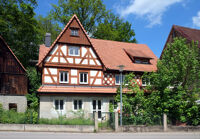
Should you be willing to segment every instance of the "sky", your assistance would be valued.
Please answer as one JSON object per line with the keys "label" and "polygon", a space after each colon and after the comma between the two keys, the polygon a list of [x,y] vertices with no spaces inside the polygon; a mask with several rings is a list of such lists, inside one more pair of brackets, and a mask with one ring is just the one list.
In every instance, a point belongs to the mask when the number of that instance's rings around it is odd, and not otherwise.
{"label": "sky", "polygon": [[[172,25],[178,25],[193,28],[200,29],[200,0],[103,0],[103,2],[106,6],[107,10],[110,10],[121,18],[122,18],[132,24],[132,28],[135,32],[136,36],[135,36],[139,44],[144,44],[148,45],[155,55],[159,58],[163,48],[165,44],[169,33],[171,29]],[[35,9],[36,15],[41,15],[46,16],[52,8],[51,4],[57,4],[58,0],[38,0],[38,7]]]}

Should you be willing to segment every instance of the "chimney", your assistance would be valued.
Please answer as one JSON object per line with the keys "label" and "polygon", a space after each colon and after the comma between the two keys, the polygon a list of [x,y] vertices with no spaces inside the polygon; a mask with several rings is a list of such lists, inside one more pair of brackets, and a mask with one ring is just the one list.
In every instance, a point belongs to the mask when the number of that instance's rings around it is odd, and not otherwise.
{"label": "chimney", "polygon": [[46,33],[45,36],[45,45],[46,47],[50,47],[51,45],[51,33]]}

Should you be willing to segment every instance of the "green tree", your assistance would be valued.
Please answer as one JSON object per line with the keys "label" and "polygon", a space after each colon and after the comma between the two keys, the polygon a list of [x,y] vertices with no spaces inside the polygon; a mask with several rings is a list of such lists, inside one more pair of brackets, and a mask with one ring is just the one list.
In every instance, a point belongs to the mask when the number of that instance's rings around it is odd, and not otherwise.
{"label": "green tree", "polygon": [[155,108],[162,113],[167,113],[170,119],[171,119],[175,122],[178,120],[182,122],[186,122],[194,125],[200,124],[199,119],[199,112],[200,108],[195,101],[198,99],[199,88],[200,84],[199,80],[200,78],[200,66],[199,51],[198,46],[195,42],[189,43],[183,38],[175,38],[172,43],[168,44],[162,56],[162,59],[158,61],[157,66],[157,72],[151,74],[151,83],[152,97],[158,98],[155,104]]}
{"label": "green tree", "polygon": [[106,10],[105,6],[102,2],[102,0],[59,0],[58,5],[53,4],[53,10],[51,10],[51,14],[54,18],[57,21],[65,25],[67,24],[73,14],[76,14],[78,17],[83,26],[88,32],[92,33],[95,28],[95,24],[101,21],[105,15],[106,14]]}
{"label": "green tree", "polygon": [[55,40],[61,31],[61,28],[60,28],[58,23],[55,21],[54,20],[52,17],[53,16],[48,16],[44,17],[40,15],[35,19],[37,19],[39,26],[40,31],[42,36],[44,37],[46,32],[51,33],[51,43]]}
{"label": "green tree", "polygon": [[137,42],[135,38],[135,34],[133,29],[131,28],[131,24],[127,21],[125,21],[112,13],[109,13],[101,23],[99,23],[94,33],[93,32],[93,37],[95,38],[102,39],[118,41],[126,42],[130,42],[135,43]]}
{"label": "green tree", "polygon": [[30,59],[34,59],[34,60],[38,58],[38,45],[41,41],[42,39],[40,34],[39,33],[38,26],[36,19],[34,18],[35,14],[33,10],[37,5],[36,1],[34,0],[1,0],[0,5],[0,35],[4,38],[15,54],[23,64],[26,68],[28,66],[29,62]]}

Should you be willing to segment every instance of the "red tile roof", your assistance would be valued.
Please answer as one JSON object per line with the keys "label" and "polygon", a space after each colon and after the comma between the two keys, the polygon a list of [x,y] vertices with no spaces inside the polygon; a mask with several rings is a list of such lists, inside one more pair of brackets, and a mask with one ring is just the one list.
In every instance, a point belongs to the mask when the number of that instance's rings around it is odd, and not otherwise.
{"label": "red tile roof", "polygon": [[[119,70],[118,65],[125,65],[124,70],[131,71],[144,71],[148,72],[155,71],[157,70],[156,65],[157,61],[157,57],[155,55],[150,49],[147,45],[143,44],[139,44],[131,43],[121,42],[106,40],[95,39],[91,39],[92,44],[107,69],[115,70]],[[152,58],[150,61],[151,64],[137,64],[133,63],[131,59],[129,57],[124,50],[124,49],[127,50],[135,51],[137,52],[137,56],[144,57],[146,57],[147,56]]]}
{"label": "red tile roof", "polygon": [[15,55],[8,45],[5,41],[1,35],[0,38],[0,42],[1,40],[4,44],[9,50],[14,57],[18,63],[22,68],[25,72],[26,70],[22,64],[19,60]]}
{"label": "red tile roof", "polygon": [[[157,70],[156,66],[157,60],[157,58],[147,45],[143,44],[139,44],[122,42],[112,41],[108,40],[94,39],[88,37],[85,30],[84,29],[81,24],[76,15],[74,15],[71,19],[57,38],[51,46],[50,48],[43,48],[46,46],[42,45],[40,47],[39,57],[38,64],[36,65],[40,65],[40,64],[50,52],[51,51],[58,40],[62,35],[74,18],[77,20],[84,32],[92,46],[96,52],[100,60],[107,69],[112,70],[119,70],[118,65],[123,65],[125,66],[124,70],[131,71],[144,71],[148,72],[155,71]],[[126,50],[127,50],[135,55],[139,57],[147,57],[152,58],[150,61],[151,64],[134,64],[125,51]]]}
{"label": "red tile roof", "polygon": [[46,92],[55,93],[61,92],[59,93],[116,93],[117,88],[109,88],[93,87],[75,87],[71,86],[73,87],[59,86],[41,86],[38,90],[38,92],[44,92],[42,93]]}
{"label": "red tile roof", "polygon": [[48,52],[50,48],[45,46],[44,44],[41,44],[39,50],[39,54],[38,63],[40,63],[44,57],[47,52],[48,54]]}

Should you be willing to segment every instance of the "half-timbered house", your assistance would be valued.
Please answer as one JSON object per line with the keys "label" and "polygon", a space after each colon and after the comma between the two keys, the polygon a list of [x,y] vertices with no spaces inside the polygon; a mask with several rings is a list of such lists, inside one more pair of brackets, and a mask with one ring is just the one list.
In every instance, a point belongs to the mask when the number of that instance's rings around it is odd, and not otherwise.
{"label": "half-timbered house", "polygon": [[123,75],[130,72],[134,72],[137,76],[137,81],[141,86],[146,84],[141,79],[141,75],[145,72],[151,72],[156,70],[156,66],[157,58],[147,45],[141,44],[129,43],[106,40],[94,39],[90,38],[87,34],[76,15],[74,15],[50,47],[43,45],[40,46],[39,58],[37,66],[42,75],[42,84],[38,91],[40,98],[40,118],[52,118],[57,117],[60,115],[65,115],[70,118],[75,111],[82,110],[87,116],[97,110],[100,119],[103,112],[109,112],[109,103],[114,103],[114,98],[117,88],[120,84],[119,69],[118,65],[125,65]]}
{"label": "half-timbered house", "polygon": [[10,48],[1,36],[0,37],[0,104],[2,104],[4,109],[14,109],[19,112],[25,112],[26,110],[27,104],[27,100],[25,96],[26,95],[28,90],[27,87],[28,86],[26,72],[24,67],[23,66],[14,54]]}

